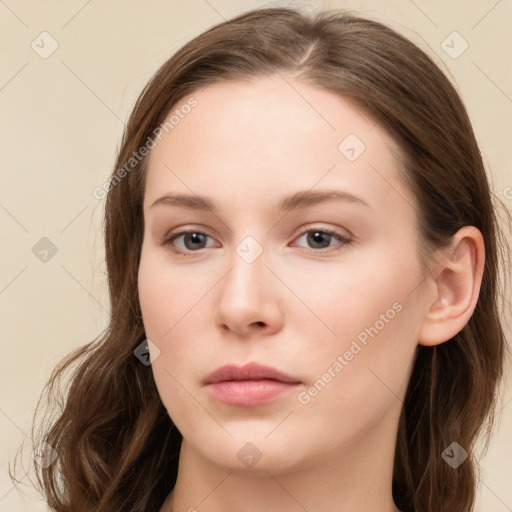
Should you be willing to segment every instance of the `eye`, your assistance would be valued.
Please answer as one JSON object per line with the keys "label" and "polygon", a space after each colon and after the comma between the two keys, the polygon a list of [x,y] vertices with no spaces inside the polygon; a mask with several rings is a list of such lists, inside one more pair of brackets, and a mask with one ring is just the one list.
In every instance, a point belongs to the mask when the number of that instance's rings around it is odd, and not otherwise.
{"label": "eye", "polygon": [[[327,228],[310,228],[301,232],[297,240],[307,234],[306,242],[313,247],[304,247],[309,251],[316,254],[323,253],[330,253],[340,250],[346,245],[350,243],[350,239],[335,231]],[[192,255],[189,253],[197,252],[202,249],[206,248],[206,240],[211,237],[207,234],[199,230],[185,230],[176,233],[164,236],[161,242],[162,245],[169,246],[178,246],[177,253],[187,256]],[[325,248],[333,247],[331,244],[334,238],[341,242],[340,246],[325,252]],[[183,247],[175,242],[183,236]]]}
{"label": "eye", "polygon": [[[163,245],[175,245],[175,241],[183,236],[183,244],[185,245],[184,249],[185,251],[196,252],[197,250],[205,248],[206,238],[211,238],[207,234],[201,231],[197,230],[188,230],[184,231],[181,231],[170,236],[166,236],[163,241]],[[181,250],[177,252],[183,252]]]}
{"label": "eye", "polygon": [[[315,254],[319,252],[329,253],[341,250],[346,245],[350,243],[349,239],[336,231],[324,227],[320,228],[316,228],[304,230],[299,236],[298,240],[306,234],[306,242],[313,247],[305,247]],[[334,238],[342,242],[341,246],[327,251],[321,249],[332,247],[330,243]]]}

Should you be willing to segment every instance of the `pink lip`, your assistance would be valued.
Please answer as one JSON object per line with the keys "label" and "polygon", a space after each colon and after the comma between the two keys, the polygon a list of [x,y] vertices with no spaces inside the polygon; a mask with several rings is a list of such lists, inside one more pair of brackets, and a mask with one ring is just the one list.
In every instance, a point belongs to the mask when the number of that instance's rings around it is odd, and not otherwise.
{"label": "pink lip", "polygon": [[241,406],[249,406],[260,405],[268,402],[280,395],[296,388],[301,382],[297,379],[281,372],[274,368],[258,364],[253,362],[241,367],[233,365],[223,366],[206,377],[203,382],[211,394],[218,400],[224,403]]}

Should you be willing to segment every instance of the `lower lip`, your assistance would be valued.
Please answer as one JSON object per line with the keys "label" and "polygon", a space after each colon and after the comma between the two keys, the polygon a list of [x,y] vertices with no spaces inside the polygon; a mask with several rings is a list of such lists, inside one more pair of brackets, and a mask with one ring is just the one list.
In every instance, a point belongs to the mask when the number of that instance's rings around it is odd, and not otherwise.
{"label": "lower lip", "polygon": [[287,383],[270,379],[263,379],[261,380],[226,381],[208,384],[207,387],[211,394],[219,401],[227,404],[241,406],[255,406],[264,404],[269,402],[281,395],[296,389],[300,383]]}

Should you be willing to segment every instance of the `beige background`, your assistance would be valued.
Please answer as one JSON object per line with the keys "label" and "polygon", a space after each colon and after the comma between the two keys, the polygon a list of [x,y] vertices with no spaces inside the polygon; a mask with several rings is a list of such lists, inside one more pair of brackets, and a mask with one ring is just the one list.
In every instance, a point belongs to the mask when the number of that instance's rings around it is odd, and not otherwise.
{"label": "beige background", "polygon": [[[466,104],[490,172],[493,187],[510,210],[512,193],[510,124],[512,120],[512,76],[510,59],[512,8],[510,0],[439,1],[403,0],[384,1],[238,2],[231,0],[195,0],[186,2],[81,0],[63,2],[7,0],[0,2],[0,30],[3,48],[0,81],[2,180],[0,206],[3,246],[0,280],[0,303],[2,310],[2,346],[0,396],[0,426],[2,434],[0,481],[0,511],[47,511],[39,496],[28,488],[22,496],[8,478],[6,465],[29,430],[35,403],[54,365],[70,350],[93,339],[106,326],[108,308],[101,223],[103,203],[92,196],[93,188],[102,185],[109,176],[125,121],[138,93],[157,67],[182,44],[210,26],[252,7],[279,5],[348,8],[394,26],[434,56],[455,81]],[[483,480],[478,499],[477,512],[503,512],[512,510],[512,393],[509,383],[504,395],[502,420],[487,454],[481,463]],[[440,45],[455,30],[470,46],[455,60]],[[58,252],[44,264],[31,251],[42,237],[50,238]],[[59,45],[55,52],[44,59],[31,47],[32,41],[40,53],[51,49],[49,36],[38,36],[46,30]],[[461,49],[462,39],[456,39],[453,51]]]}

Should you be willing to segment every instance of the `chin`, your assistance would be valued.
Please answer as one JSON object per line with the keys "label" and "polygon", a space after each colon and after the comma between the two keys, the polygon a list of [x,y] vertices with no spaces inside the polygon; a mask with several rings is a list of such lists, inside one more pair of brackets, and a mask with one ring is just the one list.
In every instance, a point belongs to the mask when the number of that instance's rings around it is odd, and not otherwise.
{"label": "chin", "polygon": [[[290,437],[284,439],[276,434],[273,440],[264,436],[271,430],[267,429],[265,435],[257,435],[251,436],[246,429],[245,434],[226,439],[227,433],[222,440],[209,437],[210,441],[207,446],[204,442],[194,443],[187,443],[192,447],[203,457],[215,466],[224,471],[243,475],[266,476],[270,473],[274,475],[287,473],[312,464],[315,458],[313,453],[309,458],[306,452],[301,453],[297,450],[297,441],[292,441]],[[304,449],[306,448],[303,443],[298,443]],[[204,440],[206,436],[200,438]]]}

